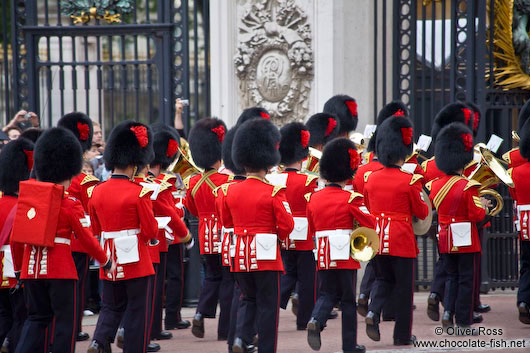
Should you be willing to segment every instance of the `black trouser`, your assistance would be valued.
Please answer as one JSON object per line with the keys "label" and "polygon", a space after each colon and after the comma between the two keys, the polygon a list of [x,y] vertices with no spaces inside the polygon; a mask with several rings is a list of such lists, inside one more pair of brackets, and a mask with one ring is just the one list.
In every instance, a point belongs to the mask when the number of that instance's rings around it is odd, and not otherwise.
{"label": "black trouser", "polygon": [[517,295],[517,304],[523,302],[530,306],[530,241],[520,241],[520,272],[519,287]]}
{"label": "black trouser", "polygon": [[23,288],[16,289],[0,289],[0,342],[3,342],[7,335],[9,342],[10,351],[14,352],[19,340],[22,328],[27,317],[27,313],[24,298]]}
{"label": "black trouser", "polygon": [[361,282],[360,289],[360,294],[363,294],[369,297],[373,287],[373,285],[375,281],[375,273],[373,267],[373,260],[370,260],[367,264],[365,268],[365,271]]}
{"label": "black trouser", "polygon": [[178,244],[169,245],[169,250],[167,258],[167,276],[166,299],[165,324],[167,326],[175,326],[181,319],[181,311],[184,286],[184,265],[183,261],[184,253],[184,245],[180,243]]}
{"label": "black trouser", "polygon": [[414,283],[414,258],[408,258],[386,255],[378,255],[373,259],[376,278],[372,292],[369,310],[379,315],[386,302],[391,299],[395,300],[396,306],[394,309],[395,317],[395,323],[393,337],[395,339],[407,340],[411,338]]}
{"label": "black trouser", "polygon": [[[476,278],[475,285],[473,289],[474,300],[473,303],[473,308],[474,310],[477,306],[481,305],[480,296],[480,287],[482,280],[481,261],[482,263],[482,253],[478,253],[476,260],[477,264],[476,265],[476,269],[477,273],[475,274]],[[482,227],[478,227],[478,231],[479,241],[482,245],[482,241],[484,232],[484,228]]]}
{"label": "black trouser", "polygon": [[299,304],[296,324],[300,327],[305,327],[311,317],[311,313],[315,304],[316,290],[316,267],[313,251],[282,250],[282,257],[285,270],[285,274],[281,276],[281,288],[280,307],[286,309],[287,304],[292,293],[295,289],[298,282],[297,292],[299,296]]}
{"label": "black trouser", "polygon": [[433,279],[431,283],[431,288],[430,292],[438,295],[443,303],[443,299],[445,291],[445,286],[447,279],[447,274],[444,261],[444,257],[441,253],[435,265],[433,273]]}
{"label": "black trouser", "polygon": [[256,322],[259,340],[258,347],[259,353],[275,353],[277,348],[279,309],[279,300],[280,272],[276,271],[256,271],[254,272],[236,272],[235,275],[236,280],[241,290],[242,296],[238,312],[236,332],[236,337],[251,337],[254,325]]}
{"label": "black trouser", "polygon": [[471,325],[473,322],[472,316],[474,307],[474,294],[473,290],[476,285],[478,280],[477,271],[479,252],[475,253],[465,253],[443,254],[446,269],[448,277],[446,284],[444,299],[445,306],[445,310],[455,313],[455,322],[459,325]]}
{"label": "black trouser", "polygon": [[32,280],[24,280],[24,295],[28,313],[28,317],[23,326],[18,346],[15,353],[25,353],[44,352],[46,346],[45,337],[47,333],[47,328],[55,317],[55,322],[53,336],[53,353],[61,353],[66,352],[73,353],[75,350],[75,322],[77,322],[76,313],[76,280],[72,279],[36,279]]}
{"label": "black trouser", "polygon": [[164,285],[166,274],[167,253],[161,251],[160,256],[160,264],[158,264],[154,280],[154,291],[152,311],[152,317],[150,335],[151,339],[157,338],[160,334],[162,330],[162,315],[163,307],[164,289]]}
{"label": "black trouser", "polygon": [[151,298],[153,276],[147,276],[138,278],[116,281],[111,281],[103,280],[102,308],[100,312],[99,317],[94,334],[94,339],[101,344],[105,344],[113,341],[122,318],[125,314],[126,318],[123,320],[124,334],[124,347],[123,351],[126,353],[141,353],[145,352],[149,341],[149,321],[151,302]]}
{"label": "black trouser", "polygon": [[82,324],[83,314],[85,306],[86,290],[86,285],[88,276],[89,266],[89,256],[85,253],[76,252],[72,252],[72,256],[76,267],[78,278],[76,294],[76,312],[77,322],[75,323],[76,327],[76,334],[82,331]]}
{"label": "black trouser", "polygon": [[206,272],[204,281],[201,289],[197,312],[202,314],[206,317],[215,319],[217,304],[219,300],[220,310],[218,329],[218,336],[227,338],[229,329],[230,308],[232,301],[233,287],[233,278],[228,267],[222,266],[220,253],[213,255],[203,255],[206,267]]}
{"label": "black trouser", "polygon": [[357,270],[345,269],[338,269],[334,270],[319,270],[320,284],[319,296],[311,315],[320,323],[321,327],[325,327],[331,311],[336,301],[336,297],[340,298],[342,313],[342,349],[345,351],[353,351],[357,343],[357,324],[356,301],[356,286]]}

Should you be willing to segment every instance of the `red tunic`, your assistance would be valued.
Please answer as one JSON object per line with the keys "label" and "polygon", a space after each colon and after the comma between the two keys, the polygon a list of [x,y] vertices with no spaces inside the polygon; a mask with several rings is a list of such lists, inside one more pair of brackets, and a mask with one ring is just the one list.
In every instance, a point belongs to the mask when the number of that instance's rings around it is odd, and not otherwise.
{"label": "red tunic", "polygon": [[424,171],[424,175],[425,183],[427,183],[434,180],[444,176],[445,174],[437,168],[434,158],[434,157],[431,158],[423,162],[421,166]]}
{"label": "red tunic", "polygon": [[[153,264],[160,264],[160,246],[161,242],[160,235],[160,229],[157,233],[156,239],[152,239],[147,243],[147,247],[149,252],[149,256]],[[140,174],[135,176],[134,180],[139,186],[142,183],[153,183],[153,180],[147,180],[145,174]],[[154,205],[156,201],[151,200],[153,207],[153,214],[154,212]],[[159,240],[155,244],[155,240]]]}
{"label": "red tunic", "polygon": [[371,214],[375,216],[377,224],[376,230],[380,237],[380,255],[389,255],[410,258],[415,258],[419,252],[412,226],[412,215],[424,220],[430,212],[427,204],[423,201],[421,175],[407,173],[396,167],[385,168],[370,174],[364,187],[365,202]]}
{"label": "red tunic", "polygon": [[[226,228],[233,228],[236,239],[235,255],[233,271],[238,272],[263,271],[283,271],[283,265],[280,253],[280,247],[277,240],[285,241],[294,228],[294,223],[286,197],[285,188],[274,186],[259,178],[251,176],[239,183],[230,184],[227,190],[222,209],[222,222]],[[256,234],[276,235],[276,252],[275,259],[267,260],[257,258],[258,249]],[[267,246],[273,244],[267,243]]]}
{"label": "red tunic", "polygon": [[[25,248],[22,259],[17,251],[14,257],[15,270],[21,269],[21,279],[78,279],[76,268],[71,253],[71,249],[69,243],[74,235],[75,235],[89,255],[96,259],[99,263],[104,264],[107,262],[107,256],[90,230],[85,218],[85,214],[81,204],[77,199],[65,195],[62,199],[56,234],[56,244],[52,247],[42,247],[29,245],[25,245]],[[57,243],[58,239],[63,242]]]}
{"label": "red tunic", "polygon": [[[99,278],[114,281],[148,276],[155,274],[148,251],[148,242],[152,239],[157,237],[158,231],[157,223],[154,217],[152,203],[150,199],[150,193],[146,192],[142,187],[132,182],[126,177],[119,175],[114,175],[109,180],[98,185],[94,190],[89,205],[90,213],[94,234],[102,234],[102,232],[113,232],[138,229],[138,241],[139,261],[122,265],[118,264],[116,271],[105,275],[101,269]],[[116,259],[114,239],[104,239],[106,251],[111,253],[114,259]]]}
{"label": "red tunic", "polygon": [[502,157],[509,164],[509,168],[513,168],[521,165],[529,161],[525,158],[521,156],[519,148],[517,147],[505,153]]}
{"label": "red tunic", "polygon": [[[317,187],[318,176],[305,174],[294,170],[285,172],[282,174],[287,174],[286,189],[286,197],[290,207],[293,217],[306,219],[306,210],[308,197],[314,192]],[[314,242],[311,236],[307,235],[306,240],[291,240],[288,238],[285,243],[287,251],[288,250],[310,251],[314,249]]]}
{"label": "red tunic", "polygon": [[[482,207],[478,193],[480,185],[477,181],[469,181],[466,177],[445,175],[445,176],[434,181],[431,186],[430,198],[438,212],[439,232],[438,236],[439,248],[439,253],[469,253],[481,251],[480,242],[478,236],[478,231],[475,223],[484,219],[485,215],[485,211]],[[453,246],[450,224],[462,222],[471,222],[471,245],[457,247]],[[448,191],[447,188],[454,182],[456,182]],[[447,184],[446,188],[443,187]]]}
{"label": "red tunic", "polygon": [[215,210],[215,197],[212,191],[228,181],[230,175],[218,173],[215,169],[191,177],[187,186],[187,191],[184,203],[189,212],[199,219],[199,244],[200,254],[218,254],[220,249],[220,228]]}
{"label": "red tunic", "polygon": [[[17,202],[17,197],[5,195],[0,198],[0,233],[3,228],[7,218],[13,208]],[[16,286],[17,282],[16,278],[6,277],[4,271],[3,271],[5,263],[4,255],[4,251],[0,251],[0,275],[1,277],[0,288],[11,288]],[[9,240],[4,244],[0,244],[0,246],[9,245]],[[16,246],[16,244],[12,244],[12,247]],[[21,245],[23,248],[23,244],[18,244]],[[12,252],[15,249],[11,249]]]}
{"label": "red tunic", "polygon": [[[99,183],[99,179],[94,176],[90,175],[86,175],[85,173],[80,173],[72,179],[72,182],[67,190],[69,195],[77,199],[81,202],[85,214],[88,214],[88,204],[93,188]],[[87,253],[81,242],[74,237],[72,240],[71,246],[72,252],[76,252]]]}
{"label": "red tunic", "polygon": [[[157,198],[153,203],[155,216],[160,217],[169,217],[172,219],[167,226],[174,232],[170,234],[175,238],[174,243],[188,242],[191,237],[190,233],[182,219],[175,204],[175,200],[172,195],[171,189],[161,190]],[[159,231],[160,249],[159,247],[160,252],[168,252],[168,241],[165,235],[165,230],[161,229]]]}
{"label": "red tunic", "polygon": [[[420,165],[417,159],[417,155],[415,154],[412,155],[404,162],[407,163],[415,164],[414,174],[418,174],[424,176],[425,172],[424,171]],[[422,183],[424,183],[426,179],[422,179]]]}
{"label": "red tunic", "polygon": [[530,165],[530,161],[508,170],[512,178],[514,184],[514,188],[509,188],[511,195],[517,206],[518,219],[520,232],[520,239],[523,241],[530,241]]}
{"label": "red tunic", "polygon": [[364,185],[366,180],[371,172],[378,170],[383,168],[383,165],[376,160],[372,160],[366,164],[359,166],[354,177],[353,181],[353,185],[354,191],[363,194],[364,190]]}
{"label": "red tunic", "polygon": [[337,186],[328,186],[312,195],[307,206],[308,229],[309,237],[315,237],[317,242],[318,266],[319,270],[338,269],[360,269],[360,264],[350,257],[346,260],[330,260],[330,251],[329,236],[319,236],[319,232],[334,230],[352,230],[358,227],[359,225],[371,228],[375,226],[374,218],[363,205],[363,198],[361,194],[344,190]]}

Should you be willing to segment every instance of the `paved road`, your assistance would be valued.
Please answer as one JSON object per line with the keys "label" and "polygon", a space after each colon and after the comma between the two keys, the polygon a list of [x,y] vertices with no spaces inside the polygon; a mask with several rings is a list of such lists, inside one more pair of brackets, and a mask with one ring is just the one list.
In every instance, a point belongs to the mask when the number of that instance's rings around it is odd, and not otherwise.
{"label": "paved road", "polygon": [[[437,336],[435,331],[439,324],[432,321],[426,316],[426,303],[427,293],[416,293],[415,302],[417,309],[414,314],[414,320],[413,333],[421,340],[426,341],[431,340],[453,345],[465,345],[491,344],[493,339],[504,339],[506,345],[515,344],[524,345],[525,347],[509,349],[504,346],[493,348],[489,346],[482,348],[401,348],[392,346],[392,338],[393,322],[385,322],[381,324],[381,342],[373,342],[365,334],[364,318],[359,316],[358,343],[365,345],[370,352],[404,352],[408,351],[417,352],[432,352],[449,351],[454,352],[467,351],[498,352],[502,351],[525,352],[530,352],[530,325],[526,326],[518,322],[515,304],[515,291],[496,291],[482,297],[482,302],[492,305],[492,311],[484,315],[485,321],[479,325],[487,329],[497,329],[502,330],[502,334],[498,335],[487,334],[479,337],[451,337],[447,335]],[[172,331],[174,336],[170,341],[157,341],[162,345],[161,353],[227,353],[227,344],[216,340],[217,320],[208,319],[206,323],[206,334],[204,340],[193,337],[189,329]],[[278,353],[308,353],[312,351],[306,343],[306,331],[297,331],[294,317],[289,309],[280,311],[280,325],[279,330]],[[341,352],[340,318],[328,321],[328,326],[322,334],[322,347],[320,352],[327,353]],[[97,316],[84,318],[85,330],[92,335]],[[195,309],[185,308],[182,315],[187,319],[191,319]],[[80,342],[77,346],[77,352],[86,352],[88,342]],[[122,352],[117,347],[113,347],[113,352]]]}

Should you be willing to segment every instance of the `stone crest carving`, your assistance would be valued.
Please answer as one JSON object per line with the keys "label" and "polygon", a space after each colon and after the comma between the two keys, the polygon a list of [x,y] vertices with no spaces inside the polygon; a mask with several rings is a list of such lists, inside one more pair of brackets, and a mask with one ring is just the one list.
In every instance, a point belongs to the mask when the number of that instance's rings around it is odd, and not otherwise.
{"label": "stone crest carving", "polygon": [[291,121],[304,119],[308,111],[309,97],[313,75],[313,54],[311,46],[312,36],[311,29],[307,19],[307,14],[297,5],[296,0],[256,0],[247,5],[239,24],[239,41],[236,55],[234,59],[237,75],[240,81],[240,92],[243,107],[256,106],[262,106],[268,110],[274,122],[282,125]]}

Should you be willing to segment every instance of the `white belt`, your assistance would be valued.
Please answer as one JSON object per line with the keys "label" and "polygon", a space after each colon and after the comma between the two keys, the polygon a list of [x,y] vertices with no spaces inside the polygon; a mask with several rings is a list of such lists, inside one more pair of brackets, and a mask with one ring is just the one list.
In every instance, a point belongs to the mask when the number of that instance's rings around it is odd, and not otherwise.
{"label": "white belt", "polygon": [[71,244],[71,240],[66,238],[58,237],[57,236],[54,240],[54,243],[58,244],[62,244],[69,245]]}
{"label": "white belt", "polygon": [[519,212],[524,211],[530,211],[530,205],[526,204],[528,205],[518,205],[517,208],[519,211]]}
{"label": "white belt", "polygon": [[349,235],[352,233],[352,229],[335,229],[337,230],[333,230],[319,231],[315,232],[316,237],[318,238],[334,236],[339,235]]}
{"label": "white belt", "polygon": [[140,229],[128,229],[130,230],[125,230],[109,232],[102,232],[102,237],[105,239],[112,239],[119,238],[127,236],[131,236],[136,235],[140,233]]}
{"label": "white belt", "polygon": [[4,245],[0,247],[0,250],[1,252],[10,251],[10,245]]}

